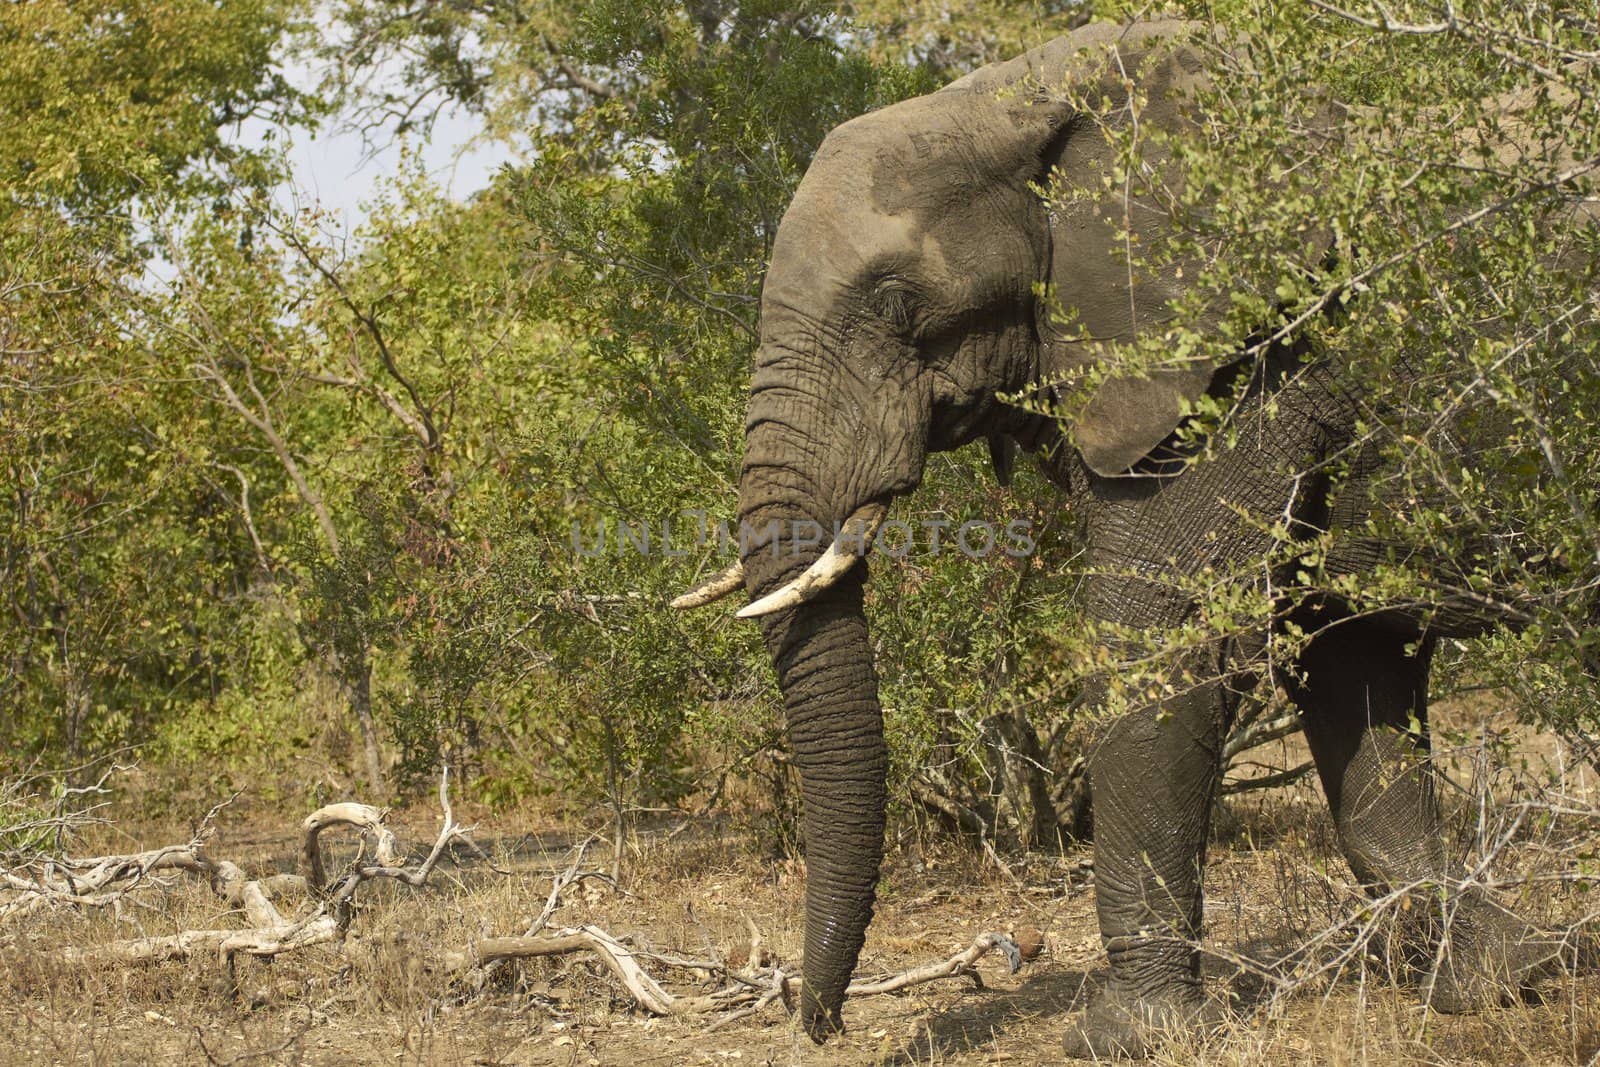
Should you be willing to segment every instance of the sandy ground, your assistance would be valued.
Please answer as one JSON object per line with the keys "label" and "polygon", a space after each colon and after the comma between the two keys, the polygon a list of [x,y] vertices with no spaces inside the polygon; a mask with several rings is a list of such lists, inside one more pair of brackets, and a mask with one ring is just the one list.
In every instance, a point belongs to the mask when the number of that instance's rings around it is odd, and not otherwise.
{"label": "sandy ground", "polygon": [[[951,955],[984,931],[1043,930],[1045,953],[1013,976],[999,955],[978,964],[982,983],[952,978],[895,995],[853,999],[845,1008],[849,1034],[818,1049],[799,1032],[780,1005],[711,1031],[707,1019],[656,1019],[643,1014],[591,956],[577,955],[505,967],[501,980],[473,996],[429,963],[483,935],[519,933],[544,902],[553,873],[567,866],[573,835],[561,827],[517,829],[486,818],[474,836],[504,873],[459,849],[422,891],[387,884],[367,893],[343,953],[320,947],[267,963],[244,961],[232,977],[214,956],[142,967],[66,965],[59,949],[235,922],[204,886],[182,878],[142,893],[114,913],[54,912],[0,932],[0,1061],[7,1063],[671,1065],[1065,1063],[1058,1041],[1065,1022],[1103,978],[1086,851],[988,858],[970,848],[904,830],[893,843],[860,975],[894,972]],[[1533,1001],[1469,1016],[1439,1017],[1420,1008],[1415,989],[1380,965],[1349,967],[1336,981],[1314,980],[1275,1000],[1271,983],[1252,973],[1357,908],[1314,786],[1306,784],[1232,803],[1219,824],[1207,869],[1210,989],[1241,1009],[1223,1033],[1205,1046],[1170,1047],[1167,1062],[1234,1064],[1590,1064],[1600,1058],[1600,977],[1561,975],[1544,983]],[[621,892],[593,880],[568,891],[551,927],[594,923],[642,949],[698,960],[726,959],[747,944],[752,920],[777,958],[792,965],[801,954],[803,866],[755,855],[747,838],[708,821],[677,835],[639,833],[626,852]],[[1542,923],[1570,922],[1600,909],[1600,897],[1571,876],[1600,831],[1595,817],[1528,818],[1498,856],[1496,870],[1527,879],[1516,905]],[[244,805],[223,813],[215,851],[259,874],[295,869],[293,822]],[[437,814],[417,808],[399,816],[404,838],[419,852],[431,841]],[[705,976],[651,962],[649,969],[678,993],[705,991]],[[1460,800],[1451,805],[1460,846],[1470,853],[1479,810]],[[184,839],[187,828],[151,827],[138,834],[144,844]],[[1453,769],[1470,780],[1473,753],[1465,750]]]}

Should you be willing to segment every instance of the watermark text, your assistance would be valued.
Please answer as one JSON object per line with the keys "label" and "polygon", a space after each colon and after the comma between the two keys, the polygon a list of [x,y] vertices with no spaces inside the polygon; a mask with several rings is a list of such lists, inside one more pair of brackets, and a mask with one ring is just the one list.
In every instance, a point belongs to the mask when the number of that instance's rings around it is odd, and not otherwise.
{"label": "watermark text", "polygon": [[[780,522],[775,519],[763,523],[714,521],[702,510],[685,510],[676,517],[657,521],[599,520],[588,526],[574,519],[570,532],[573,554],[586,558],[631,554],[683,559],[712,547],[718,554],[745,557],[765,551],[775,559],[785,555],[812,557],[832,543],[858,556],[867,550],[864,530],[836,523],[830,528],[808,519]],[[942,516],[909,521],[890,519],[880,525],[870,547],[872,552],[900,560],[912,554],[937,556],[954,550],[973,560],[1000,554],[1013,559],[1030,556],[1036,548],[1030,519],[1014,518],[1001,522],[973,519],[959,522]]]}

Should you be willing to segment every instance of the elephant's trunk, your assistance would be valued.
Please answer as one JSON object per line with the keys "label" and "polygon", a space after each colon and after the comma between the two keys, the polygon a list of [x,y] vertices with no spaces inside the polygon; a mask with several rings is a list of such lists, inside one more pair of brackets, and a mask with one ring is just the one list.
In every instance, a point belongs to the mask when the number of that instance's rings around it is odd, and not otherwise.
{"label": "elephant's trunk", "polygon": [[[808,1034],[819,1043],[842,1028],[840,1009],[871,919],[885,831],[887,751],[863,603],[865,563],[806,602],[759,619],[783,693],[791,747],[802,785],[807,870],[805,947],[801,1017]],[[816,483],[796,474],[791,459],[812,451],[771,425],[750,434],[741,484],[740,516],[746,528],[782,530],[776,553],[767,542],[744,545],[745,586],[759,597],[795,579],[821,551],[797,552],[786,538],[799,523],[833,511],[803,491]]]}
{"label": "elephant's trunk", "polygon": [[791,746],[802,784],[807,874],[802,1021],[809,1035],[819,1042],[842,1028],[840,1009],[871,919],[885,831],[887,753],[875,677],[862,603],[862,582],[854,577],[798,609],[767,617],[762,624],[784,696]]}

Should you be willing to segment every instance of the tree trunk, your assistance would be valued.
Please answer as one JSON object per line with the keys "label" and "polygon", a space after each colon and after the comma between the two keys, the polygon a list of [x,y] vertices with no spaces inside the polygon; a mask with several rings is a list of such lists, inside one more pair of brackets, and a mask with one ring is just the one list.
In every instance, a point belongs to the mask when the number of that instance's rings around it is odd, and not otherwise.
{"label": "tree trunk", "polygon": [[385,779],[379,741],[372,710],[371,691],[371,656],[364,650],[359,661],[349,675],[349,699],[356,717],[361,737],[366,775],[370,787],[376,795],[386,796],[388,791]]}

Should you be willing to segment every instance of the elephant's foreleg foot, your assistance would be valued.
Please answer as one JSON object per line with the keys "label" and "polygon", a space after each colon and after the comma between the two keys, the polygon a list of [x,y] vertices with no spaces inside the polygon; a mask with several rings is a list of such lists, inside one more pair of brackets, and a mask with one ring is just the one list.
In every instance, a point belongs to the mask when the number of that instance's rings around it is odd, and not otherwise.
{"label": "elephant's foreleg foot", "polygon": [[1193,985],[1186,984],[1152,995],[1112,982],[1097,994],[1082,1015],[1069,1022],[1062,1042],[1066,1056],[1078,1059],[1145,1059],[1165,1043],[1203,1037],[1215,1029],[1223,1019],[1221,1009]]}
{"label": "elephant's foreleg foot", "polygon": [[831,1008],[824,1006],[813,997],[806,997],[802,991],[801,1017],[802,1027],[814,1043],[821,1045],[831,1038],[845,1032],[840,1005],[836,1005]]}
{"label": "elephant's foreleg foot", "polygon": [[1545,935],[1510,911],[1479,894],[1472,892],[1449,902],[1436,903],[1425,925],[1425,935],[1417,963],[1422,974],[1423,1001],[1433,1010],[1447,1014],[1465,1013],[1520,1002],[1536,982],[1556,972],[1561,966],[1562,939]]}
{"label": "elephant's foreleg foot", "polygon": [[1080,1059],[1144,1059],[1163,1044],[1206,1035],[1222,1020],[1220,1006],[1206,998],[1201,980],[1198,954],[1187,941],[1140,937],[1131,944],[1109,946],[1111,977],[1082,1014],[1069,1022],[1063,1040],[1065,1054]]}

